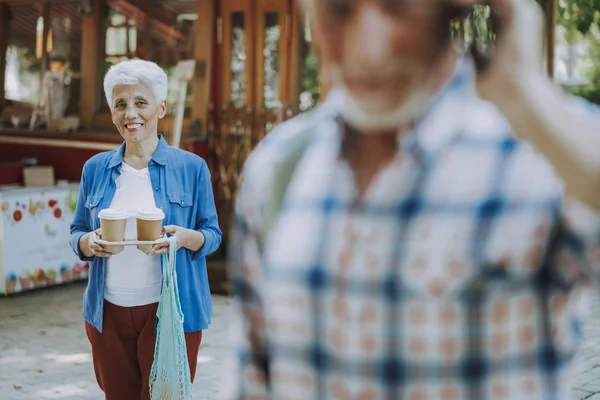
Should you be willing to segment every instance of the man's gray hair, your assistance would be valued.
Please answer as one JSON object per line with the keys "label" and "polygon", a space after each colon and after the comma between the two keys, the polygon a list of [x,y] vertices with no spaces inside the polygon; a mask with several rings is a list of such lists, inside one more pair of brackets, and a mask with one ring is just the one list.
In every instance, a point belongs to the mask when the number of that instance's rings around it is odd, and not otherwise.
{"label": "man's gray hair", "polygon": [[114,88],[119,85],[130,85],[143,84],[151,89],[157,102],[160,103],[167,99],[168,85],[168,80],[167,75],[163,69],[153,62],[144,60],[127,60],[116,64],[111,67],[106,74],[104,80],[104,90],[107,102],[111,110],[113,109],[112,98]]}

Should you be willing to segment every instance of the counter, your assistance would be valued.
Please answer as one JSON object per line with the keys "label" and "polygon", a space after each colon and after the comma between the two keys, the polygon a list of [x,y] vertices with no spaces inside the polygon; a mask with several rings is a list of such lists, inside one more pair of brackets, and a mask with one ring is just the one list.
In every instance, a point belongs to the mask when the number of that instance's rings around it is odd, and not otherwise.
{"label": "counter", "polygon": [[67,186],[56,186],[40,188],[0,188],[0,295],[8,295],[36,288],[58,285],[75,280],[86,279],[89,265],[78,260],[69,245],[69,227],[73,217],[78,196],[79,184],[72,184]]}

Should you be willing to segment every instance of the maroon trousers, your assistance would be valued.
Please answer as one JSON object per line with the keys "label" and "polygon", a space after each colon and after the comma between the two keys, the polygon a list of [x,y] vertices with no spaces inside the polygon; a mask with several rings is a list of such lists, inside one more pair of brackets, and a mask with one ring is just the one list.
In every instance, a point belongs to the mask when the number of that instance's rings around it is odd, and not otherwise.
{"label": "maroon trousers", "polygon": [[[106,400],[149,400],[149,378],[154,356],[156,338],[155,329],[156,315],[158,303],[136,307],[121,307],[104,301],[104,317],[102,333],[86,322],[85,326],[87,335],[92,347],[93,363],[97,381],[100,387],[105,393]],[[202,336],[202,331],[185,333],[185,337],[192,382],[194,378],[197,364],[197,358]]]}

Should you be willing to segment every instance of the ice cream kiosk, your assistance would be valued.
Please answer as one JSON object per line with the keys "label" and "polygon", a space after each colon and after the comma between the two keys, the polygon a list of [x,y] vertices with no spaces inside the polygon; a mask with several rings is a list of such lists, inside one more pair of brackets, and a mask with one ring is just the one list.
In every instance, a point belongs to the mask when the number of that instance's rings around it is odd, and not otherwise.
{"label": "ice cream kiosk", "polygon": [[8,295],[33,289],[56,285],[87,278],[88,263],[80,262],[71,249],[69,243],[69,229],[74,213],[78,195],[79,184],[66,184],[64,185],[30,188],[0,188],[0,295]]}

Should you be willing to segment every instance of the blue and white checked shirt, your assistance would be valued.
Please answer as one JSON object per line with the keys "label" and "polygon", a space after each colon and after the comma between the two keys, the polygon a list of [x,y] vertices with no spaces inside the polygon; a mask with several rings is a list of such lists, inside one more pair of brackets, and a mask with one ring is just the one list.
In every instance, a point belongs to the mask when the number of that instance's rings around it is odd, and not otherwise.
{"label": "blue and white checked shirt", "polygon": [[[236,224],[231,271],[237,298],[236,332],[238,398],[269,399],[570,399],[572,363],[579,339],[583,292],[600,278],[600,215],[566,196],[549,163],[527,143],[517,139],[494,106],[476,97],[470,63],[463,62],[428,114],[399,143],[396,159],[377,175],[364,197],[359,198],[350,167],[340,156],[343,131],[337,122],[336,100],[317,111],[282,124],[259,145],[247,161],[236,208]],[[316,130],[313,138],[297,168],[269,241],[260,240],[262,218],[273,187],[274,173],[294,137],[307,128]],[[596,113],[595,109],[573,99],[573,113]],[[557,252],[545,263],[548,248]],[[548,244],[556,231],[556,245]]]}

